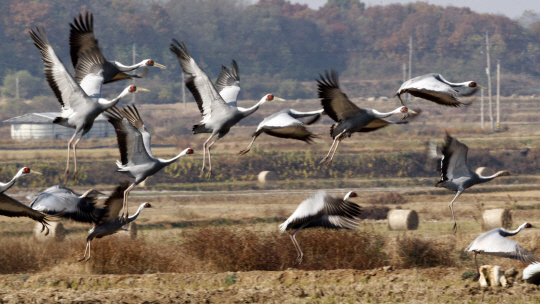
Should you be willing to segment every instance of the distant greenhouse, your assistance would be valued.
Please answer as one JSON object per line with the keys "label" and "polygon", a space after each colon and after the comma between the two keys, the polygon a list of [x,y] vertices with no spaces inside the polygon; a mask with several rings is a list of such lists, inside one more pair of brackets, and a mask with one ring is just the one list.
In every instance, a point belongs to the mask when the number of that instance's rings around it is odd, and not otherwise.
{"label": "distant greenhouse", "polygon": [[[69,139],[74,133],[74,129],[68,128],[51,122],[61,114],[57,112],[48,112],[46,113],[31,113],[6,120],[3,122],[11,124],[11,138],[20,140],[41,139]],[[115,135],[114,127],[110,124],[104,116],[100,115],[95,120],[92,128],[85,136],[85,138],[99,138],[110,137]]]}

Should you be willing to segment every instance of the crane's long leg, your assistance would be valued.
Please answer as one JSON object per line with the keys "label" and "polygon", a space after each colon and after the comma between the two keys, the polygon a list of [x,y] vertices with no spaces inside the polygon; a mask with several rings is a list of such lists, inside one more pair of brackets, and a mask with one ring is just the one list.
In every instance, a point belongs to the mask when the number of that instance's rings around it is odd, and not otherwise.
{"label": "crane's long leg", "polygon": [[299,251],[294,238],[293,239],[292,234],[289,234],[289,235],[294,246],[297,253],[297,258],[300,254],[300,251]]}
{"label": "crane's long leg", "polygon": [[67,176],[69,172],[69,165],[70,153],[70,149],[71,145],[77,134],[77,131],[76,131],[68,143],[68,151],[66,168],[65,173],[65,178],[67,181]]}
{"label": "crane's long leg", "polygon": [[293,242],[297,248],[299,252],[299,254],[297,257],[295,265],[300,265],[303,259],[303,253],[297,240],[296,239],[296,235],[303,227],[303,226],[298,229],[291,235],[291,240],[292,238]]}
{"label": "crane's long leg", "polygon": [[87,251],[89,249],[90,241],[87,241],[86,247],[85,249],[84,256],[80,259],[77,261],[80,262],[84,260],[85,260]]}
{"label": "crane's long leg", "polygon": [[132,183],[124,192],[123,209],[123,213],[122,213],[125,219],[127,219],[129,214],[128,213],[128,198],[130,191],[134,188],[136,184],[134,183]]}
{"label": "crane's long leg", "polygon": [[325,162],[325,164],[323,165],[327,166],[332,162],[335,154],[338,148],[340,141],[341,143],[342,138],[340,137],[337,142],[333,152],[329,160]]}
{"label": "crane's long leg", "polygon": [[257,136],[253,136],[253,138],[251,142],[246,149],[243,150],[239,152],[240,155],[244,155],[248,153],[250,150],[254,142],[258,136],[256,135]]}
{"label": "crane's long leg", "polygon": [[474,252],[474,260],[477,272],[473,280],[474,282],[475,280],[475,282],[479,280],[480,274],[479,267],[477,261],[477,252]]}
{"label": "crane's long leg", "polygon": [[462,190],[458,190],[453,200],[450,202],[449,207],[451,210],[454,223],[453,230],[455,234],[457,231],[457,222],[456,222],[453,208],[453,204],[456,199],[461,195],[463,191]]}
{"label": "crane's long leg", "polygon": [[215,134],[213,132],[210,137],[204,142],[203,147],[203,164],[201,170],[201,177],[204,173],[205,165],[206,155],[207,145],[208,143]]}
{"label": "crane's long leg", "polygon": [[227,131],[220,132],[214,141],[211,142],[208,146],[208,156],[209,170],[207,175],[207,179],[210,179],[212,172],[211,158],[211,154],[210,150],[213,144],[228,133],[229,131],[230,130],[225,130]]}
{"label": "crane's long leg", "polygon": [[74,168],[73,179],[75,180],[77,177],[77,161],[76,148],[78,144],[82,137],[81,135],[75,142],[73,146],[74,162]]}
{"label": "crane's long leg", "polygon": [[319,164],[321,164],[325,162],[329,157],[337,141],[337,136],[333,141],[333,142],[329,151],[327,155],[321,160]]}
{"label": "crane's long leg", "polygon": [[88,250],[89,248],[88,253],[88,259],[87,257],[86,261],[90,260],[91,256],[91,241],[89,241],[88,244]]}

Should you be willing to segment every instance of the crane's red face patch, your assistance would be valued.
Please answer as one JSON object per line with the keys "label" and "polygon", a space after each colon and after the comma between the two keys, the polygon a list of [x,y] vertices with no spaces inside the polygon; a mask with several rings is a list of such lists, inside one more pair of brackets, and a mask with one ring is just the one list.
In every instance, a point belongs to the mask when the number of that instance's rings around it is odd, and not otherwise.
{"label": "crane's red face patch", "polygon": [[145,203],[144,207],[145,206],[147,208],[151,207],[151,204],[149,203]]}
{"label": "crane's red face patch", "polygon": [[133,85],[129,87],[129,92],[135,92],[136,90],[136,86]]}
{"label": "crane's red face patch", "polygon": [[270,101],[274,99],[274,96],[272,94],[268,94],[267,96],[267,100]]}
{"label": "crane's red face patch", "polygon": [[525,228],[531,228],[532,226],[530,223],[526,223]]}
{"label": "crane's red face patch", "polygon": [[354,192],[353,191],[350,195],[350,197],[357,197],[357,194]]}
{"label": "crane's red face patch", "polygon": [[478,85],[474,82],[470,82],[469,85],[469,87],[475,87]]}
{"label": "crane's red face patch", "polygon": [[28,174],[26,173],[30,173],[30,168],[26,167],[23,168],[23,173]]}
{"label": "crane's red face patch", "polygon": [[193,154],[194,153],[193,149],[189,148],[186,153],[187,154]]}
{"label": "crane's red face patch", "polygon": [[148,60],[147,63],[148,66],[153,66],[154,64],[154,62],[152,60]]}
{"label": "crane's red face patch", "polygon": [[407,113],[408,112],[408,108],[406,107],[402,107],[401,110],[402,113]]}

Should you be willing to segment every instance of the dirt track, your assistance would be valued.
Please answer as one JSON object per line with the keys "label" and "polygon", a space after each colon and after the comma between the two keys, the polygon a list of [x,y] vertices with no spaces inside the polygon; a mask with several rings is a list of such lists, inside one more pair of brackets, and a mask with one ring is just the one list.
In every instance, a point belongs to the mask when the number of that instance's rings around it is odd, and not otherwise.
{"label": "dirt track", "polygon": [[481,289],[478,284],[469,280],[463,281],[460,277],[465,269],[450,268],[442,269],[435,269],[385,271],[381,270],[359,271],[355,270],[309,271],[294,270],[275,272],[261,272],[217,273],[159,274],[129,275],[59,275],[55,274],[17,275],[8,275],[0,276],[0,303],[96,303],[270,303],[308,303],[375,302],[440,303],[481,301],[503,303],[540,302],[540,295],[538,287],[521,283],[508,288],[493,288]]}

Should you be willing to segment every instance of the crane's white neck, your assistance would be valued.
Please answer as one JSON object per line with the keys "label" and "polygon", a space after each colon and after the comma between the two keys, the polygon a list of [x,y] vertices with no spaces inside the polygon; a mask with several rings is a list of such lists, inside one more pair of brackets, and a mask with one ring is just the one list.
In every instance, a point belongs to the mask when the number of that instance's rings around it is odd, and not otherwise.
{"label": "crane's white neck", "polygon": [[379,118],[385,118],[390,116],[394,114],[398,114],[401,113],[401,107],[389,112],[380,112],[374,109],[372,110],[376,117],[377,116]]}
{"label": "crane's white neck", "polygon": [[351,191],[347,193],[343,199],[344,201],[348,201],[350,197],[350,195],[354,192],[352,191]]}
{"label": "crane's white neck", "polygon": [[501,228],[505,235],[506,236],[510,236],[515,235],[525,228],[527,224],[528,223],[523,223],[525,224],[520,225],[516,230],[510,231],[503,228]]}
{"label": "crane's white neck", "polygon": [[297,111],[293,109],[290,109],[290,113],[296,118],[300,118],[304,117],[318,114],[322,114],[324,111],[324,109],[319,110],[315,111],[303,112]]}
{"label": "crane's white neck", "polygon": [[447,80],[441,75],[439,74],[441,81],[451,86],[456,87],[469,87],[469,84],[472,82],[470,81],[462,82],[458,83],[454,83]]}
{"label": "crane's white neck", "polygon": [[128,223],[130,223],[134,221],[139,215],[141,211],[145,208],[146,203],[142,203],[144,204],[141,204],[135,214],[131,215],[133,216],[128,217]]}
{"label": "crane's white neck", "polygon": [[146,66],[147,59],[133,65],[124,65],[117,61],[114,61],[114,63],[118,68],[119,70],[123,72],[127,72],[132,71],[140,67]]}
{"label": "crane's white neck", "polygon": [[185,156],[190,148],[184,149],[181,153],[174,157],[170,159],[164,160],[160,160],[164,165],[165,166],[166,166],[174,162],[180,158],[181,157]]}
{"label": "crane's white neck", "polygon": [[488,182],[504,174],[505,174],[506,171],[500,171],[492,175],[488,176],[486,176],[478,175],[480,183],[483,183]]}
{"label": "crane's white neck", "polygon": [[244,115],[242,116],[246,117],[250,115],[256,111],[259,107],[267,101],[267,96],[265,95],[260,101],[253,106],[247,109],[239,108],[237,109]]}
{"label": "crane's white neck", "polygon": [[21,176],[22,176],[24,168],[21,168],[13,178],[7,183],[0,183],[0,193],[2,193],[4,192],[13,186],[16,180]]}
{"label": "crane's white neck", "polygon": [[103,110],[105,110],[114,106],[119,102],[122,98],[131,93],[130,91],[130,87],[127,87],[115,98],[109,101],[109,100],[103,98],[99,98],[98,101],[99,105],[101,106]]}

